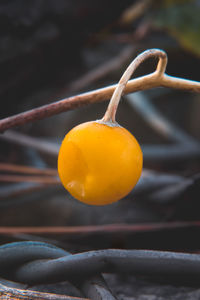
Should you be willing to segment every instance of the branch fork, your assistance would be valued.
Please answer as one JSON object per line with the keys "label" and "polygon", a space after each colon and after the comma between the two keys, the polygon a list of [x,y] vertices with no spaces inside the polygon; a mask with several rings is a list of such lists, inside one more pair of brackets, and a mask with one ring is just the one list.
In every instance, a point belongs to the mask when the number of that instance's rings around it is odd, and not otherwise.
{"label": "branch fork", "polygon": [[129,80],[135,71],[142,62],[149,58],[154,57],[158,57],[159,59],[157,66],[156,71],[146,76],[146,80],[150,80],[149,79],[153,80],[155,84],[160,84],[164,75],[166,69],[167,61],[167,55],[164,51],[157,49],[150,49],[152,50],[147,50],[142,53],[136,57],[128,67],[122,76],[113,94],[111,99],[107,110],[102,120],[102,121],[106,123],[108,122],[115,123],[115,117],[119,102],[126,86]]}
{"label": "branch fork", "polygon": [[[196,92],[200,93],[200,82],[170,76],[165,73],[167,62],[167,55],[163,50],[157,49],[151,49],[145,51],[135,58],[135,60],[130,64],[117,85],[114,85],[100,89],[74,96],[37,108],[0,120],[0,132],[3,132],[8,129],[31,122],[49,117],[87,104],[101,102],[111,98],[110,103],[102,121],[110,121],[115,122],[115,116],[117,108],[121,95],[149,89],[157,87],[164,87]],[[156,70],[152,73],[129,81],[130,78],[135,70],[142,62],[151,57],[157,57],[159,59]]]}

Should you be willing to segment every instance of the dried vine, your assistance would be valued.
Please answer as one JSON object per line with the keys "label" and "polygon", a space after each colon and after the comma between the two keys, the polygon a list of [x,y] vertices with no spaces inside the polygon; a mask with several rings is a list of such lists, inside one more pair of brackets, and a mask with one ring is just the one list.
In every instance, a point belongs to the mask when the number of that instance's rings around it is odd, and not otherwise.
{"label": "dried vine", "polygon": [[[113,85],[111,86],[78,95],[74,96],[37,108],[6,118],[2,119],[0,122],[0,132],[3,132],[8,129],[31,122],[49,117],[87,104],[99,102],[107,100],[111,97],[117,85]],[[157,49],[150,49],[140,54],[140,58],[141,57],[145,56],[145,59],[154,56],[162,57],[164,59],[160,59],[156,70],[152,73],[129,81],[126,86],[123,92],[125,94],[138,91],[145,90],[157,87],[165,87],[179,89],[196,92],[200,92],[200,82],[170,76],[164,73],[166,65],[167,60],[167,56],[165,52],[161,50]],[[143,61],[142,59],[138,65]]]}

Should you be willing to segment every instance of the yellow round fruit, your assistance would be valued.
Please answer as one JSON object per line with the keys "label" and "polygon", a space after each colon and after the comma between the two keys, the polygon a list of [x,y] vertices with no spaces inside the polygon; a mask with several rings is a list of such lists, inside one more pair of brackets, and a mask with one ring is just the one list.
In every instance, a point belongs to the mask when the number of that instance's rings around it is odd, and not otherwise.
{"label": "yellow round fruit", "polygon": [[116,201],[127,195],[133,188],[136,184],[141,174],[143,161],[142,151],[137,141],[129,131],[117,125],[112,126],[96,121],[81,124],[72,129],[65,137],[60,148],[58,159],[58,170],[59,176],[63,185],[70,193],[74,197],[82,202],[93,205],[105,205]]}

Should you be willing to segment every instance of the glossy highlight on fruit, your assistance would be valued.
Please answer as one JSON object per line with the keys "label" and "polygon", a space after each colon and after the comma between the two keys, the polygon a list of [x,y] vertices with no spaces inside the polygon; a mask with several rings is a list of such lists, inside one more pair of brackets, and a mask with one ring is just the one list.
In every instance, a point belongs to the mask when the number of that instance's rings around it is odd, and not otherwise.
{"label": "glossy highlight on fruit", "polygon": [[58,170],[59,176],[63,185],[73,197],[87,204],[96,205],[105,205],[117,201],[127,195],[133,188],[136,184],[141,174],[142,170],[143,158],[141,149],[137,141],[129,131],[121,127],[115,123],[113,126],[99,121],[94,121],[81,124],[75,127],[65,136],[60,149],[58,157]]}

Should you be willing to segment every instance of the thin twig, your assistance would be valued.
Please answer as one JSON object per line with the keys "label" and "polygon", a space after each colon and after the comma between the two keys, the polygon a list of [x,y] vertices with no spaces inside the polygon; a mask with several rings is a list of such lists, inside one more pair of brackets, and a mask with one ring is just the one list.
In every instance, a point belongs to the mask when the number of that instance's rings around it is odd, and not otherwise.
{"label": "thin twig", "polygon": [[104,78],[109,74],[118,70],[120,70],[136,51],[136,49],[138,49],[137,43],[143,39],[147,34],[150,30],[151,26],[150,22],[145,21],[140,24],[137,28],[132,35],[131,45],[124,47],[122,51],[117,55],[94,69],[88,72],[76,80],[71,83],[67,88],[68,93],[73,93],[79,91],[84,88],[85,88],[92,83],[100,79]]}
{"label": "thin twig", "polygon": [[135,2],[130,6],[124,10],[120,18],[119,23],[121,25],[127,25],[134,22],[135,21],[145,13],[145,12],[149,7],[152,1],[153,0],[140,0],[135,3]]}
{"label": "thin twig", "polygon": [[143,232],[160,231],[168,229],[176,229],[192,227],[200,227],[200,221],[183,222],[156,223],[130,224],[112,224],[100,225],[78,226],[58,226],[50,227],[52,226],[42,227],[0,227],[0,234],[9,235],[24,233],[25,234],[53,234],[59,235],[57,234],[63,235],[62,234],[66,235],[95,234],[100,233],[104,234],[109,233],[128,233],[128,232],[132,233]]}
{"label": "thin twig", "polygon": [[37,292],[39,291],[25,290],[8,287],[4,285],[0,284],[0,299],[3,300],[8,299],[19,300],[23,299],[36,300],[53,300],[51,299],[58,300],[63,300],[61,299],[70,300],[90,300],[85,298],[74,297],[62,295],[55,294],[49,293]]}
{"label": "thin twig", "polygon": [[[177,186],[182,185],[183,189],[194,184],[194,178],[186,178],[182,176],[177,175],[158,172],[143,169],[142,175],[138,183],[131,194],[131,195],[138,196],[146,195],[146,199],[151,196],[153,191],[158,191],[161,189],[166,188],[172,186]],[[10,203],[19,203],[16,198],[16,196],[20,196],[26,194],[36,192],[43,189],[49,188],[49,184],[29,183],[22,182],[18,183],[15,183],[3,186],[0,187],[0,199],[4,200],[10,198],[14,199],[11,202],[7,201],[1,201],[0,204],[7,205]],[[60,181],[57,184],[58,188],[60,185]],[[54,188],[57,187],[55,183]]]}
{"label": "thin twig", "polygon": [[0,182],[32,182],[44,184],[57,184],[59,183],[59,179],[55,178],[56,177],[46,176],[30,176],[12,175],[0,175]]}
{"label": "thin twig", "polygon": [[[113,85],[108,87],[96,90],[67,98],[38,108],[3,119],[0,122],[0,132],[3,132],[8,129],[17,126],[26,124],[34,121],[43,119],[65,111],[71,110],[76,108],[87,104],[100,102],[109,99],[112,95],[117,85]],[[144,90],[157,87],[165,87],[186,90],[196,92],[200,92],[200,83],[196,81],[188,80],[180,78],[169,76],[165,74],[161,74],[166,66],[158,64],[158,69],[154,72],[148,75],[129,81],[126,86],[123,92],[125,94],[132,92]],[[150,53],[153,51],[149,49]],[[161,49],[160,52],[165,53],[161,51]]]}
{"label": "thin twig", "polygon": [[133,54],[136,49],[135,45],[133,46],[126,46],[120,54],[113,58],[109,61],[101,65],[95,69],[90,71],[86,74],[84,75],[80,78],[74,81],[66,88],[69,93],[73,93],[87,87],[90,84],[104,77],[110,73],[120,69],[128,60]]}
{"label": "thin twig", "polygon": [[[16,197],[34,193],[48,188],[49,190],[49,183],[35,183],[23,182],[19,182],[17,183],[7,184],[3,186],[0,187],[0,200],[5,200],[11,198],[12,200],[11,202],[5,201],[1,201],[0,204],[1,205],[6,203],[7,206],[10,202],[11,205],[17,201]],[[60,182],[59,183],[58,181],[57,186],[60,186]],[[56,187],[56,183],[52,186]]]}
{"label": "thin twig", "polygon": [[193,144],[198,145],[199,143],[192,137],[179,128],[171,121],[170,121],[159,111],[155,107],[150,100],[146,96],[144,92],[139,92],[125,96],[131,106],[135,109],[141,114],[145,121],[146,122],[155,130],[162,135],[175,141],[184,144]]}
{"label": "thin twig", "polygon": [[18,145],[26,146],[33,149],[37,150],[48,155],[51,155],[57,157],[59,149],[59,145],[55,143],[46,141],[45,139],[41,139],[36,137],[32,137],[15,131],[10,130],[6,132],[4,133],[6,134],[0,135],[0,139],[2,139],[6,141],[14,143]]}
{"label": "thin twig", "polygon": [[55,169],[51,169],[49,168],[43,169],[27,166],[12,164],[4,163],[0,163],[0,171],[3,171],[15,173],[17,172],[18,173],[31,174],[46,175],[53,176],[57,176],[57,170]]}
{"label": "thin twig", "polygon": [[187,160],[191,161],[197,158],[199,159],[200,155],[200,148],[198,145],[190,144],[182,144],[178,143],[176,144],[168,145],[164,144],[148,145],[142,145],[142,149],[145,162],[149,161],[150,162],[165,163],[170,164],[179,163]]}

